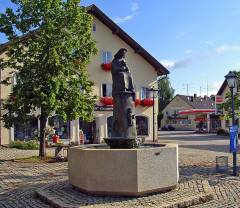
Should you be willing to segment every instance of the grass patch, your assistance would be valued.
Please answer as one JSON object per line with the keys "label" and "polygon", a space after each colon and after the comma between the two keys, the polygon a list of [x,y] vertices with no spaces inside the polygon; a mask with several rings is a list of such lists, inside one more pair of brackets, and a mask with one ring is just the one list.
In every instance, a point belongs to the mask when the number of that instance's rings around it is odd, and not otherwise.
{"label": "grass patch", "polygon": [[43,158],[36,156],[31,156],[33,157],[24,158],[16,160],[15,161],[27,163],[48,163],[52,161],[53,159],[52,157],[48,156],[47,156]]}
{"label": "grass patch", "polygon": [[29,141],[14,141],[10,142],[9,146],[10,148],[14,148],[28,150],[38,150],[39,148],[39,142],[35,140],[31,140]]}

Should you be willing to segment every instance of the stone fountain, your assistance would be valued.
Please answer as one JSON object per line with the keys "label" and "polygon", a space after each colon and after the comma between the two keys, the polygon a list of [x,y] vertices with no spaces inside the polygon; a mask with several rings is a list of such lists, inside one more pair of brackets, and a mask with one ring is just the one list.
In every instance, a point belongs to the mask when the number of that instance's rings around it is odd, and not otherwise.
{"label": "stone fountain", "polygon": [[165,191],[173,189],[178,183],[178,144],[145,144],[139,145],[137,141],[134,100],[135,102],[135,92],[132,77],[125,61],[125,57],[127,50],[123,48],[116,53],[112,62],[113,96],[114,101],[113,114],[113,125],[111,137],[104,139],[107,145],[102,144],[98,145],[89,145],[70,148],[68,153],[69,175],[69,182],[76,188],[89,194],[100,195],[112,195],[139,196],[157,192]]}

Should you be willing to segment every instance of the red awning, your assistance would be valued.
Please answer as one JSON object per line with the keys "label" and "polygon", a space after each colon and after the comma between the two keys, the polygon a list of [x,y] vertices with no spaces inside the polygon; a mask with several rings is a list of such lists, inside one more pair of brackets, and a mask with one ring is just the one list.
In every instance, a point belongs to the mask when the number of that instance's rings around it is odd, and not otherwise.
{"label": "red awning", "polygon": [[189,109],[191,110],[186,110],[180,111],[177,113],[181,115],[190,114],[205,113],[207,114],[208,113],[213,113],[217,110],[213,109]]}

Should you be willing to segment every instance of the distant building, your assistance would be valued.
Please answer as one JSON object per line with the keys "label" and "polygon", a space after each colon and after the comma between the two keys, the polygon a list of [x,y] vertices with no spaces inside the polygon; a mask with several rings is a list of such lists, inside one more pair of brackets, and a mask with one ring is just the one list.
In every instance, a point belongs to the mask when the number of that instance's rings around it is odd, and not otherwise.
{"label": "distant building", "polygon": [[[115,53],[121,48],[125,48],[128,50],[126,60],[133,77],[137,99],[135,103],[136,107],[136,115],[137,131],[139,136],[147,137],[145,139],[152,139],[153,133],[153,125],[155,125],[155,135],[157,135],[157,113],[155,113],[155,124],[153,124],[153,108],[152,95],[146,88],[157,88],[157,77],[168,74],[170,72],[163,66],[141,46],[107,16],[96,6],[93,5],[87,8],[89,13],[93,16],[93,23],[92,34],[97,43],[98,53],[92,57],[91,62],[87,67],[89,77],[94,83],[93,92],[98,98],[95,108],[93,122],[86,122],[79,120],[64,122],[57,114],[48,119],[48,124],[55,127],[58,135],[64,140],[78,141],[80,129],[84,134],[85,142],[92,143],[99,143],[102,139],[111,135],[111,129],[113,108],[112,103],[112,81],[110,64]],[[39,119],[34,119],[25,126],[20,125],[12,127],[10,130],[3,127],[3,123],[1,123],[0,136],[0,145],[9,143],[9,141],[16,139],[32,138],[39,127]],[[11,91],[12,86],[1,85],[0,92],[1,99],[5,99]],[[9,75],[9,71],[6,70],[1,72],[1,81]],[[0,56],[4,57],[4,48],[6,44],[0,46]],[[158,109],[158,102],[154,102],[155,109]],[[12,85],[16,82],[14,76],[12,80]]]}
{"label": "distant building", "polygon": [[208,132],[212,131],[216,131],[220,126],[220,122],[219,118],[215,114],[216,109],[215,108],[215,103],[214,96],[210,97],[204,96],[205,97],[200,97],[194,94],[194,96],[176,95],[166,107],[163,111],[163,118],[161,123],[161,127],[169,125],[173,126],[177,130],[194,130],[201,129]]}

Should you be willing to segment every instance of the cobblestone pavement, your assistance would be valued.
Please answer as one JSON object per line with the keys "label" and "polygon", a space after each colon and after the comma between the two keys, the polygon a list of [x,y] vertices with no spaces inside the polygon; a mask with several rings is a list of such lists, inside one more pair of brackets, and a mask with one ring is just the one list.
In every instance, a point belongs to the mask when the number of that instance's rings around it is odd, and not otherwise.
{"label": "cobblestone pavement", "polygon": [[[23,150],[12,148],[8,148],[1,146],[0,147],[0,161],[14,160],[15,159],[26,158],[34,156],[38,156],[39,152],[38,150]],[[47,155],[54,155],[54,148],[47,148]]]}
{"label": "cobblestone pavement", "polygon": [[94,208],[98,207],[105,208],[121,207],[124,205],[129,208],[152,207],[172,208],[173,207],[184,207],[208,201],[213,199],[213,193],[211,188],[206,180],[191,181],[180,182],[177,188],[168,192],[149,195],[142,197],[133,197],[95,196],[91,196],[81,193],[77,190],[73,190],[66,180],[64,181],[47,185],[37,190],[37,193],[40,198],[55,206],[60,208],[64,208],[69,205],[73,208],[86,207],[90,208]]}
{"label": "cobblestone pavement", "polygon": [[65,180],[67,177],[67,173],[66,171],[67,167],[67,163],[44,163],[36,164],[17,162],[6,161],[2,161],[0,164],[0,207],[3,208],[35,208],[49,208],[50,206],[42,202],[34,197],[34,191],[39,188],[48,183],[53,182],[59,181],[64,178]]}
{"label": "cobblestone pavement", "polygon": [[[229,161],[231,164],[231,155],[228,151],[228,138],[215,136],[203,135],[199,136],[193,135],[168,135],[166,136],[161,136],[160,141],[163,142],[177,142],[179,146],[180,180],[182,181],[195,180],[207,180],[215,193],[215,200],[202,205],[192,206],[196,208],[205,207],[211,208],[220,207],[240,207],[240,177],[231,177],[231,168],[227,174],[219,174],[215,172],[215,157],[224,155],[229,156]],[[6,208],[43,207],[49,208],[50,206],[42,202],[34,197],[34,191],[44,185],[67,179],[67,163],[43,163],[37,164],[17,162],[7,161],[2,160],[12,160],[22,154],[26,155],[25,151],[22,152],[24,153],[8,152],[14,150],[0,148],[0,207]],[[127,201],[120,206],[128,206]]]}

